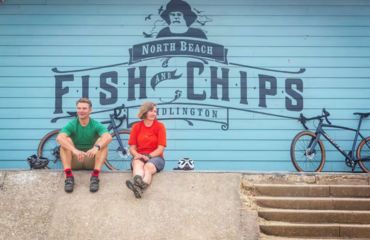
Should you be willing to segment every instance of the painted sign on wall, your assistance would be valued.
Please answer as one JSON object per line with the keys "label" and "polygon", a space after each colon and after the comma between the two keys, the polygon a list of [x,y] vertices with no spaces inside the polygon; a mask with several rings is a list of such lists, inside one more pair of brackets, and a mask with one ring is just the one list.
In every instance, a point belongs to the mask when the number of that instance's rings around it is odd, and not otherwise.
{"label": "painted sign on wall", "polygon": [[[138,99],[153,99],[154,92],[159,92],[156,94],[163,97],[163,89],[157,86],[166,86],[167,82],[179,87],[165,88],[165,97],[173,90],[173,98],[168,101],[159,99],[167,105],[160,105],[159,114],[162,119],[172,119],[199,120],[209,122],[222,122],[219,118],[228,121],[222,126],[224,130],[228,129],[229,117],[224,114],[218,114],[219,109],[234,109],[244,111],[251,107],[247,100],[251,90],[247,88],[252,78],[248,76],[248,70],[254,70],[249,76],[254,73],[258,88],[253,89],[258,97],[258,107],[262,109],[268,108],[268,101],[278,101],[273,98],[281,94],[285,99],[279,103],[288,111],[299,112],[303,110],[303,80],[298,76],[306,70],[302,68],[295,71],[279,70],[247,65],[240,63],[229,62],[227,57],[228,51],[227,47],[217,43],[210,42],[204,30],[191,26],[196,22],[204,28],[213,19],[200,13],[205,12],[189,5],[187,2],[180,0],[171,0],[165,7],[161,6],[158,10],[158,15],[160,19],[154,20],[154,14],[150,14],[145,17],[145,21],[154,21],[151,32],[143,32],[143,38],[155,38],[155,40],[136,44],[129,48],[129,58],[127,62],[92,68],[62,71],[57,68],[52,69],[55,74],[55,114],[63,113],[63,98],[70,94],[69,86],[73,85],[76,80],[81,82],[80,97],[91,97],[90,89],[91,79],[89,72],[99,73],[99,105],[109,107],[118,104],[125,104],[128,108],[131,103]],[[176,58],[184,58],[184,65],[179,65]],[[123,93],[119,91],[119,85],[127,87]],[[275,77],[276,72],[282,74],[287,77]],[[278,86],[284,89],[278,94]],[[129,77],[119,80],[120,75]],[[154,66],[146,65],[150,61]],[[112,71],[112,67],[118,69]],[[230,86],[235,86],[232,90]]]}
{"label": "painted sign on wall", "polygon": [[[139,3],[117,1],[84,3],[76,1],[60,2],[49,0],[42,7],[37,0],[26,6],[14,0],[0,6],[1,27],[0,90],[5,101],[1,102],[0,110],[4,127],[1,131],[1,141],[7,142],[1,150],[0,167],[25,167],[24,158],[34,152],[42,136],[50,130],[63,126],[74,109],[74,102],[81,97],[89,97],[93,102],[94,109],[100,113],[92,116],[100,120],[108,118],[105,112],[123,104],[128,118],[125,127],[129,128],[136,119],[137,107],[144,101],[156,101],[159,105],[159,117],[167,125],[169,142],[166,154],[169,170],[174,166],[179,158],[190,157],[195,160],[199,169],[246,170],[293,170],[289,157],[290,140],[302,127],[296,120],[300,113],[316,116],[324,106],[332,113],[332,117],[340,123],[351,126],[356,120],[352,115],[353,111],[369,111],[365,103],[369,99],[368,62],[369,50],[367,28],[363,23],[370,18],[367,11],[370,7],[358,1],[346,5],[333,3],[324,6],[317,2],[306,1],[298,3],[293,1],[256,4],[248,1],[216,2],[183,1],[179,0]],[[347,169],[338,156],[329,152],[326,171]],[[334,132],[346,146],[352,138],[345,133]],[[365,122],[365,135],[369,127]],[[21,110],[14,115],[16,108]]]}

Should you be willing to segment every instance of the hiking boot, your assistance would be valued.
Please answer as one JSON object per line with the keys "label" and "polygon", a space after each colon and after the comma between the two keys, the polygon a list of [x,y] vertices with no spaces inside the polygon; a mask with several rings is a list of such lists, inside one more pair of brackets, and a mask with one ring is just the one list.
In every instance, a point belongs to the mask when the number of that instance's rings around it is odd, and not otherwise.
{"label": "hiking boot", "polygon": [[136,198],[141,198],[141,189],[132,182],[134,181],[128,180],[126,182],[126,186],[132,191],[133,191],[134,194]]}
{"label": "hiking boot", "polygon": [[97,192],[99,189],[99,181],[100,181],[98,177],[96,176],[91,176],[90,181],[90,192]]}
{"label": "hiking boot", "polygon": [[65,187],[64,185],[65,192],[69,193],[73,192],[74,184],[74,177],[72,176],[68,177],[66,177],[65,182]]}
{"label": "hiking boot", "polygon": [[145,190],[149,185],[150,184],[145,183],[140,175],[135,175],[133,179],[135,185],[138,186],[141,190]]}

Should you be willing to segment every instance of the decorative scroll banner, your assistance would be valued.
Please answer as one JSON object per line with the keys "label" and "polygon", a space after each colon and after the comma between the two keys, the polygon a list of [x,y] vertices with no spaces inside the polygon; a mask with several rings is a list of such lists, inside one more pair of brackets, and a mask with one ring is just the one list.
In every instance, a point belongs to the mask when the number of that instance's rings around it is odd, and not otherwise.
{"label": "decorative scroll banner", "polygon": [[227,64],[227,50],[221,45],[206,41],[195,40],[187,39],[165,39],[138,44],[129,49],[130,55],[130,65],[138,62],[155,58],[164,57],[176,57],[174,56],[203,58],[213,60],[222,63]]}
{"label": "decorative scroll banner", "polygon": [[166,71],[160,72],[154,75],[151,79],[151,86],[153,90],[154,90],[157,85],[161,82],[167,80],[174,80],[179,79],[182,75],[183,74],[177,75],[176,74],[177,69],[173,71]]}
{"label": "decorative scroll banner", "polygon": [[[195,121],[209,122],[221,124],[221,129],[225,131],[229,129],[229,114],[230,110],[233,110],[258,114],[296,120],[300,120],[302,117],[295,117],[263,112],[247,109],[222,106],[210,104],[175,102],[171,102],[165,103],[158,103],[157,106],[158,119],[163,120],[182,120],[186,122],[191,126],[193,126]],[[131,116],[136,116],[140,105],[126,106],[123,103],[122,105],[112,109],[108,109],[91,113],[94,114],[109,112],[113,112],[116,119],[121,123],[117,124],[120,126],[125,122],[125,127],[131,128],[134,123],[137,122],[137,117],[131,118]],[[68,115],[64,116],[56,117],[50,121],[54,123],[61,119],[76,117],[76,112],[68,112]]]}
{"label": "decorative scroll banner", "polygon": [[[206,104],[202,104],[182,103],[176,104],[158,103],[157,108],[158,120],[182,120],[188,123],[189,126],[194,126],[194,121],[209,122],[221,124],[221,130],[228,130],[229,126],[229,109],[221,106],[210,105]],[[134,116],[138,111],[139,106],[132,106],[126,107],[127,121],[127,125],[130,129],[133,124],[137,122],[137,119],[131,119],[130,116]],[[129,120],[135,120],[132,122]]]}

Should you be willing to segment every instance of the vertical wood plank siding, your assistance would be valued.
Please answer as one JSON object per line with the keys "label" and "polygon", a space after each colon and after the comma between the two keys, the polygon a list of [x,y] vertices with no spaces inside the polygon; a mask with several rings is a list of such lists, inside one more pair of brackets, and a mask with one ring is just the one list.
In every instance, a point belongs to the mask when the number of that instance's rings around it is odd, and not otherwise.
{"label": "vertical wood plank siding", "polygon": [[[147,100],[163,103],[173,100],[177,89],[183,93],[177,102],[214,105],[195,112],[192,118],[211,119],[205,116],[205,111],[217,110],[217,121],[228,122],[228,130],[222,130],[222,124],[208,121],[192,121],[193,126],[181,119],[164,121],[168,131],[167,162],[166,169],[172,169],[180,158],[189,157],[195,160],[197,170],[208,170],[294,171],[289,154],[291,139],[303,129],[297,120],[239,110],[250,110],[296,118],[301,112],[310,117],[319,114],[324,106],[331,114],[332,123],[356,128],[357,118],[352,112],[370,112],[370,1],[361,0],[300,0],[241,0],[187,1],[200,16],[192,27],[203,29],[207,37],[206,41],[221,45],[227,50],[227,63],[221,63],[210,59],[206,62],[190,57],[175,57],[170,59],[168,68],[162,66],[163,58],[150,59],[130,65],[109,66],[128,62],[130,58],[129,49],[135,45],[160,39],[144,37],[143,32],[149,33],[155,24],[155,19],[159,19],[158,10],[162,5],[164,9],[169,1],[81,0],[6,0],[0,7],[0,168],[27,168],[26,157],[36,152],[39,141],[46,133],[65,124],[66,119],[51,123],[52,118],[66,115],[66,111],[73,111],[75,101],[82,96],[83,78],[87,78],[89,97],[93,100],[94,110],[110,109],[121,104],[133,107]],[[135,68],[134,73],[138,78],[140,66],[146,68],[146,98],[140,98],[138,86],[134,88],[135,99],[129,99],[129,68]],[[349,171],[342,156],[327,143],[327,162],[323,171]],[[92,69],[73,73],[73,81],[63,81],[63,87],[68,87],[68,93],[56,97],[56,76],[64,74],[53,72],[53,68],[63,71]],[[195,68],[194,94],[205,95],[204,99],[189,99],[188,62],[197,62],[203,65],[203,72]],[[352,133],[339,130],[331,130],[332,137],[347,150],[351,147]],[[152,88],[151,77],[160,72],[174,70],[181,78],[161,81]],[[223,70],[228,73],[227,88],[219,84],[211,85],[212,68],[216,69],[217,78],[222,79]],[[102,88],[102,74],[116,71],[118,79],[116,83],[108,79],[108,88]],[[170,115],[170,111],[176,111],[176,105],[159,106],[159,116]],[[304,84],[301,92],[295,84],[289,92],[289,79],[299,79]],[[113,104],[103,103],[102,98],[111,98],[112,91],[116,91],[118,98]],[[268,80],[262,88],[263,77],[276,81],[276,93],[268,92],[272,85]],[[365,120],[362,129],[364,135],[370,135],[370,120]],[[300,96],[303,104],[303,109],[289,107],[289,103],[295,106]],[[62,101],[62,112],[56,112],[56,98]],[[93,117],[103,121],[108,115],[100,114]],[[135,120],[135,109],[131,109],[130,122]],[[292,72],[304,69],[303,73],[291,74],[286,72]],[[244,86],[246,90],[243,101],[241,90]],[[245,83],[240,79],[245,73]],[[110,67],[95,69],[102,66]]]}

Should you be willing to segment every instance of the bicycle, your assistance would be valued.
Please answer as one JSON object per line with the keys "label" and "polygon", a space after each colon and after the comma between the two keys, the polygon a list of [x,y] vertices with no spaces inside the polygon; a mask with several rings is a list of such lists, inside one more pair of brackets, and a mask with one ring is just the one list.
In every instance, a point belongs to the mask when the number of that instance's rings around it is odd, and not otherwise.
{"label": "bicycle", "polygon": [[[360,129],[363,119],[369,117],[370,113],[363,113],[355,112],[354,115],[360,116],[357,129],[336,125],[332,125],[328,118],[331,114],[324,109],[323,108],[322,114],[314,117],[308,118],[301,114],[298,120],[302,124],[306,131],[299,132],[293,139],[291,144],[290,153],[292,162],[297,171],[302,171],[319,172],[323,169],[326,159],[325,148],[323,143],[320,139],[322,136],[330,142],[345,158],[345,163],[347,166],[352,168],[352,172],[354,171],[357,163],[363,171],[369,173],[370,171],[370,137],[365,137],[360,133]],[[342,149],[324,130],[324,128],[332,128],[348,130],[356,132],[354,137],[351,150],[347,152]],[[306,125],[306,121],[318,120],[319,124],[316,128],[315,132],[307,131],[309,129]],[[362,139],[356,150],[356,156],[355,153],[355,149],[359,137]],[[323,123],[325,119],[326,123]]]}
{"label": "bicycle", "polygon": [[[124,105],[113,109],[113,114],[109,114],[109,120],[103,121],[100,123],[108,124],[108,131],[112,131],[111,135],[113,139],[111,143],[108,146],[108,158],[105,162],[106,167],[111,170],[118,170],[128,168],[125,164],[129,165],[128,163],[131,157],[128,147],[128,140],[130,131],[126,129],[120,129],[120,127],[125,119],[126,119],[126,115],[120,116],[124,107]],[[56,138],[59,133],[60,129],[55,129],[44,136],[40,141],[38,148],[37,153],[39,157],[45,157],[49,159],[48,169],[62,169],[62,163],[60,159],[60,145],[57,143]],[[76,116],[76,113],[70,113],[70,117]],[[51,121],[55,122],[61,118],[56,118]]]}

